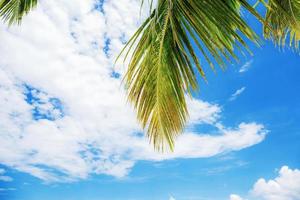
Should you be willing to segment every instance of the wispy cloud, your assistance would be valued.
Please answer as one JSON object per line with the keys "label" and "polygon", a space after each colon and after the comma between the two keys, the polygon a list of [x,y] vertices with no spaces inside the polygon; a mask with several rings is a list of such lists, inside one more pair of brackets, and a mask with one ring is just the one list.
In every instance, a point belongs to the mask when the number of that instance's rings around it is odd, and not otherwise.
{"label": "wispy cloud", "polygon": [[172,196],[170,196],[169,200],[177,200]]}
{"label": "wispy cloud", "polygon": [[237,162],[233,162],[230,164],[223,165],[218,167],[211,167],[206,169],[200,170],[206,175],[210,175],[223,174],[223,173],[228,171],[231,170],[241,167],[244,167],[249,164],[247,162],[239,161],[235,161]]}
{"label": "wispy cloud", "polygon": [[247,61],[239,70],[239,73],[243,73],[248,71],[250,68],[253,62],[253,60],[251,60]]}
{"label": "wispy cloud", "polygon": [[0,181],[6,182],[10,182],[13,181],[13,178],[4,174],[7,172],[3,169],[0,169]]}
{"label": "wispy cloud", "polygon": [[13,181],[13,178],[9,176],[0,176],[0,181],[9,182]]}
{"label": "wispy cloud", "polygon": [[245,91],[246,87],[243,87],[237,90],[230,96],[229,101],[233,101],[237,99],[237,97],[243,93]]}
{"label": "wispy cloud", "polygon": [[11,191],[15,191],[17,189],[15,188],[0,188],[0,192]]}

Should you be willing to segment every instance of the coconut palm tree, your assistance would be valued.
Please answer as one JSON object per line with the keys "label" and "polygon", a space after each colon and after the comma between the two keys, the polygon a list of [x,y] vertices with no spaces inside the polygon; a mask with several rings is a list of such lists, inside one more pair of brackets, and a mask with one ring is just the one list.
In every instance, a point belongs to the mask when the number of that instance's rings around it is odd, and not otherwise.
{"label": "coconut palm tree", "polygon": [[[129,100],[134,106],[137,112],[137,117],[154,146],[157,150],[174,149],[174,139],[182,132],[188,119],[188,113],[186,99],[192,96],[192,92],[198,89],[197,74],[200,74],[205,80],[205,74],[199,58],[203,58],[213,70],[216,64],[224,69],[226,63],[238,60],[237,52],[250,51],[246,42],[250,41],[259,44],[259,38],[243,18],[241,10],[250,13],[263,24],[264,37],[271,40],[281,48],[289,41],[289,46],[298,50],[300,37],[300,0],[271,0],[267,2],[260,0],[253,6],[246,0],[157,0],[155,8],[150,7],[150,15],[139,28],[129,41],[121,53],[125,55],[125,59],[129,59],[128,70],[124,78]],[[0,16],[10,24],[19,23],[24,15],[37,5],[37,0],[0,0]],[[266,10],[264,18],[255,8],[258,4],[262,4]],[[149,0],[151,6],[154,0]]]}

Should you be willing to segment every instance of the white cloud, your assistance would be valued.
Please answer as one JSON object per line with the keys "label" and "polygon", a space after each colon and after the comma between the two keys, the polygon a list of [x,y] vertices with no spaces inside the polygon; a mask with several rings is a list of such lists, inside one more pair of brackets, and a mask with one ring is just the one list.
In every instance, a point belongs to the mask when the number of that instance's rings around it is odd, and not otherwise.
{"label": "white cloud", "polygon": [[240,68],[239,73],[243,73],[248,71],[250,68],[253,62],[253,60],[250,60],[248,61]]}
{"label": "white cloud", "polygon": [[0,188],[0,192],[11,191],[15,191],[17,189],[15,188]]}
{"label": "white cloud", "polygon": [[238,95],[239,96],[245,91],[246,87],[243,87],[239,89],[234,92],[229,99],[229,101],[233,101],[237,99]]}
{"label": "white cloud", "polygon": [[230,200],[242,200],[244,199],[239,196],[240,195],[233,194],[230,195]]}
{"label": "white cloud", "polygon": [[172,196],[170,196],[169,200],[177,200]]}
{"label": "white cloud", "polygon": [[13,178],[9,176],[7,176],[5,175],[6,171],[5,170],[0,168],[0,181],[6,182],[10,182],[13,181]]}
{"label": "white cloud", "polygon": [[[217,134],[213,136],[188,129],[186,133],[178,138],[174,153],[160,154],[153,151],[146,138],[139,136],[141,131],[135,119],[135,115],[131,108],[126,103],[124,91],[121,86],[121,80],[112,76],[112,72],[122,74],[125,68],[120,65],[113,67],[114,59],[122,47],[122,41],[133,33],[139,22],[139,12],[140,0],[105,1],[104,8],[105,12],[92,11],[94,0],[84,0],[62,1],[40,1],[39,7],[26,18],[21,26],[7,29],[5,25],[0,25],[0,56],[0,122],[0,163],[5,165],[30,174],[46,181],[70,181],[87,178],[91,174],[104,174],[120,177],[125,176],[138,160],[162,161],[167,159],[182,158],[195,158],[208,157],[230,151],[236,151],[256,144],[262,141],[265,136],[264,126],[256,123],[245,123],[241,122],[239,126],[234,128],[223,126],[220,121],[221,108],[217,105],[195,99],[188,101],[190,112],[190,126],[197,124],[210,124],[218,129]],[[110,50],[108,55],[102,50],[105,46]],[[110,42],[107,47],[107,38]]]}
{"label": "white cloud", "polygon": [[[291,169],[287,166],[283,166],[279,171],[279,173],[277,177],[273,179],[269,180],[265,180],[264,178],[259,178],[261,179],[257,180],[252,189],[250,190],[249,195],[251,200],[299,200],[300,198],[300,170],[298,169]],[[238,200],[243,199],[237,195],[231,195],[229,200]]]}
{"label": "white cloud", "polygon": [[297,169],[293,170],[286,166],[284,166],[280,169],[278,177],[274,179],[268,180],[268,181],[263,178],[259,179],[255,184],[252,190],[252,194],[255,196],[265,200],[299,200],[300,198],[300,170]]}
{"label": "white cloud", "polygon": [[[230,164],[223,165],[216,167],[210,167],[202,169],[201,170],[203,174],[207,175],[211,175],[224,174],[226,172],[231,170],[231,171],[237,168],[244,167],[248,165],[248,163],[244,161],[233,161],[233,159],[230,163]],[[223,159],[225,158],[220,158]]]}
{"label": "white cloud", "polygon": [[13,178],[8,176],[0,176],[0,181],[9,182],[13,181]]}

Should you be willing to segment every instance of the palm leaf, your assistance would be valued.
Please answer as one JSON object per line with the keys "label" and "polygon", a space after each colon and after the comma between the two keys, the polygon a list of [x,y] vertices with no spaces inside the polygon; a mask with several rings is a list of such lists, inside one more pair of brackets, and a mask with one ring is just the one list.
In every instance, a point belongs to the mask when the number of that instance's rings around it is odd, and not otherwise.
{"label": "palm leaf", "polygon": [[272,40],[277,46],[284,47],[287,42],[287,39],[289,39],[289,44],[292,48],[299,49],[300,33],[300,0],[269,0],[268,2],[266,16],[265,15],[264,33],[264,37]]}
{"label": "palm leaf", "polygon": [[[198,73],[205,79],[204,69],[199,59],[202,56],[212,68],[216,65],[224,67],[226,63],[238,59],[237,52],[249,51],[246,43],[248,39],[258,45],[258,37],[242,18],[240,11],[242,9],[248,11],[264,24],[264,37],[274,41],[278,46],[284,46],[289,35],[290,45],[297,49],[299,48],[300,32],[299,26],[300,14],[300,0],[269,0],[267,4],[262,0],[257,1],[263,2],[267,10],[264,20],[246,0],[157,0],[157,7],[152,10],[153,0],[149,0],[151,14],[133,36],[121,53],[127,50],[125,59],[132,55],[129,63],[128,70],[125,76],[126,87],[128,91],[128,98],[137,111],[137,116],[143,127],[147,130],[147,134],[156,149],[162,150],[166,147],[172,150],[174,146],[174,140],[183,130],[188,118],[186,96],[191,96],[192,92],[198,89],[196,78]],[[37,5],[37,0],[0,0],[0,16],[10,24],[19,23],[26,14]]]}
{"label": "palm leaf", "polygon": [[137,111],[137,116],[143,127],[147,130],[147,134],[154,146],[158,150],[164,150],[166,147],[172,150],[174,146],[174,140],[183,130],[188,118],[187,104],[185,98],[198,88],[196,77],[198,72],[205,79],[204,71],[199,59],[199,52],[213,68],[215,63],[223,67],[226,62],[238,58],[234,50],[236,49],[240,50],[247,49],[245,38],[249,39],[257,43],[258,39],[256,35],[241,17],[240,10],[240,6],[242,6],[250,11],[262,20],[258,14],[246,1],[238,0],[219,0],[203,1],[181,0],[158,0],[157,6],[149,17],[142,25],[127,44],[125,48],[127,51],[125,59],[132,53],[127,72],[125,76],[126,87],[128,90],[128,99],[134,106]]}
{"label": "palm leaf", "polygon": [[37,3],[38,0],[0,0],[0,15],[4,21],[6,21],[10,24],[16,23],[20,23],[24,15],[25,15],[38,4]]}

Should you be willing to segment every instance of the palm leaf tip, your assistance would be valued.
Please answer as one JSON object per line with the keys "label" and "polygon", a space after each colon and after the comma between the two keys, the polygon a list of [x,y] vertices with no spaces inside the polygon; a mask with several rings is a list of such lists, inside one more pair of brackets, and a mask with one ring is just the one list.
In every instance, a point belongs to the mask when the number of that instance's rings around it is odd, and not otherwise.
{"label": "palm leaf tip", "polygon": [[280,47],[284,47],[286,43],[290,43],[288,45],[294,49],[299,50],[300,32],[300,0],[269,0],[267,6],[267,11],[265,16],[264,33],[264,37],[272,40],[276,45]]}
{"label": "palm leaf tip", "polygon": [[[222,67],[226,61],[236,57],[234,49],[238,49],[242,46],[248,49],[242,35],[253,41],[257,42],[257,37],[241,17],[239,11],[240,6],[249,4],[235,0],[194,1],[188,0],[159,0],[156,7],[150,16],[141,26],[126,45],[127,52],[125,57],[132,53],[125,79],[126,87],[128,91],[128,99],[134,106],[137,111],[137,116],[142,125],[146,130],[149,138],[151,142],[157,150],[174,149],[174,139],[183,131],[188,118],[187,104],[185,98],[187,94],[191,95],[192,91],[198,88],[196,77],[198,72],[205,79],[204,70],[199,60],[199,52],[213,68],[213,60]],[[253,9],[250,5],[248,9]]]}
{"label": "palm leaf tip", "polygon": [[18,23],[19,24],[24,16],[31,10],[36,7],[37,3],[38,0],[0,0],[0,16],[6,23],[7,21],[9,25],[16,23]]}

